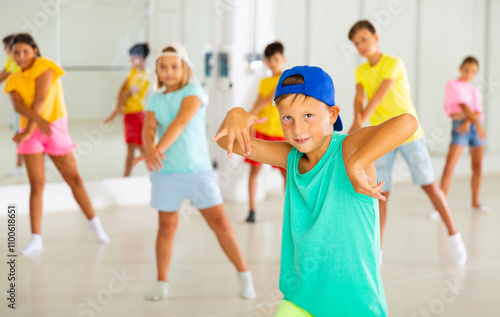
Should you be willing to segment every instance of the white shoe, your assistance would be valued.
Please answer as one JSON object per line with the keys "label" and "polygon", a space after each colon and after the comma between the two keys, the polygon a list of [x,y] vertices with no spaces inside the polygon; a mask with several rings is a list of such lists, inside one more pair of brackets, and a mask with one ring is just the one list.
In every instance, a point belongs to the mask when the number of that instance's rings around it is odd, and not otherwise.
{"label": "white shoe", "polygon": [[12,177],[23,176],[25,173],[25,169],[23,167],[17,166],[15,168],[5,173],[4,174],[5,177]]}
{"label": "white shoe", "polygon": [[256,297],[256,292],[254,288],[253,282],[252,275],[250,271],[245,271],[247,272],[238,272],[237,276],[240,282],[241,287],[240,288],[240,296],[245,299],[252,299]]}
{"label": "white shoe", "polygon": [[43,250],[43,241],[41,235],[37,234],[32,234],[31,238],[29,243],[18,251],[20,254],[25,255],[29,255],[35,252]]}
{"label": "white shoe", "polygon": [[481,206],[475,207],[473,205],[472,210],[474,211],[482,213],[488,215],[491,213],[491,209],[483,205],[479,205]]}
{"label": "white shoe", "polygon": [[157,281],[153,287],[145,297],[146,300],[155,301],[161,300],[161,299],[165,298],[168,294],[169,283],[164,281]]}
{"label": "white shoe", "polygon": [[450,236],[449,237],[449,241],[452,255],[454,263],[458,266],[464,266],[467,260],[467,252],[463,241],[460,232],[459,232],[454,235]]}
{"label": "white shoe", "polygon": [[431,220],[438,220],[440,219],[440,215],[438,211],[436,210],[432,211],[432,212],[428,214],[428,219]]}

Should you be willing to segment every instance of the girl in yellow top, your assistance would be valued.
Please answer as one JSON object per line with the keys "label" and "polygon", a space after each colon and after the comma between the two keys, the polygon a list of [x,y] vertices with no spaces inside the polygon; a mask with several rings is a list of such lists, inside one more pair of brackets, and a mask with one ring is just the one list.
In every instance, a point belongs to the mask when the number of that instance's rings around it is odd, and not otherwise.
{"label": "girl in yellow top", "polygon": [[118,96],[117,105],[114,111],[105,121],[105,123],[111,123],[118,114],[124,113],[124,125],[125,141],[128,147],[124,175],[126,177],[130,175],[133,165],[134,155],[137,148],[143,153],[142,132],[145,116],[145,100],[149,84],[149,76],[143,64],[149,53],[149,48],[147,43],[142,44],[137,44],[132,47],[129,52],[131,58],[132,68],[127,78],[121,86]]}
{"label": "girl in yellow top", "polygon": [[[10,74],[18,71],[21,69],[16,63],[11,55],[10,44],[15,35],[11,34],[3,38],[2,42],[4,46],[4,50],[7,55],[7,60],[6,58],[4,69],[0,73],[0,83],[2,83]],[[5,174],[7,176],[13,176],[22,175],[24,171],[22,167],[22,155],[17,154],[16,166],[14,170],[10,171]],[[14,129],[17,134],[19,128],[18,124],[19,118],[19,114],[15,113],[14,124]]]}
{"label": "girl in yellow top", "polygon": [[10,44],[15,61],[21,67],[21,71],[10,75],[7,80],[4,91],[9,94],[14,107],[15,111],[21,114],[20,123],[21,132],[16,134],[12,140],[19,143],[18,153],[24,155],[26,166],[31,188],[30,197],[30,215],[32,235],[30,243],[19,251],[24,255],[43,249],[41,233],[42,202],[45,179],[44,159],[46,154],[50,156],[54,164],[67,184],[71,187],[74,197],[89,221],[89,229],[94,232],[100,242],[109,243],[109,238],[94,211],[78,171],[72,151],[76,146],[72,141],[67,130],[67,116],[60,76],[64,75],[64,70],[54,62],[41,56],[37,45],[29,34],[17,34]]}

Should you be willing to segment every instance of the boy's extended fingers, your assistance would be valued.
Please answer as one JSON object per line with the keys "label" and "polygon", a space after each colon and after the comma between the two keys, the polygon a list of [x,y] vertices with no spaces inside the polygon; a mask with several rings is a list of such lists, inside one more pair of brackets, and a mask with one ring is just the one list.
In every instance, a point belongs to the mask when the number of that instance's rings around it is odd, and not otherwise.
{"label": "boy's extended fingers", "polygon": [[257,124],[261,124],[267,121],[268,119],[267,115],[266,117],[260,118],[256,117],[259,119],[257,120],[255,120],[254,123]]}
{"label": "boy's extended fingers", "polygon": [[246,152],[245,148],[245,144],[244,140],[243,133],[239,133],[241,132],[237,133],[236,134],[236,141],[237,141],[240,148],[244,153],[246,153],[245,150]]}
{"label": "boy's extended fingers", "polygon": [[232,157],[233,145],[235,137],[234,132],[232,133],[230,133],[226,136],[228,137],[227,144],[228,157]]}
{"label": "boy's extended fingers", "polygon": [[244,149],[245,156],[247,156],[251,154],[251,141],[250,134],[248,133],[247,133],[243,134],[243,135],[245,147],[245,151]]}
{"label": "boy's extended fingers", "polygon": [[228,135],[227,131],[225,128],[223,129],[216,134],[213,140],[213,141],[217,141],[222,137],[226,135]]}

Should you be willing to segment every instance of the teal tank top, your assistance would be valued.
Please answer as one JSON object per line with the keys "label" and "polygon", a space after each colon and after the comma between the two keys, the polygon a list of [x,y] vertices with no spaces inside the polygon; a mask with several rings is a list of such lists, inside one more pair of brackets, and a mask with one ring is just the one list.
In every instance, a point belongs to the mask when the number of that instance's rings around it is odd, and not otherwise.
{"label": "teal tank top", "polygon": [[303,174],[298,172],[298,163],[303,154],[294,148],[290,151],[287,161],[287,177],[284,210],[280,280],[280,290],[287,299],[316,317],[349,316],[387,316],[387,306],[379,268],[380,234],[378,200],[355,192],[346,173],[342,155],[342,142],[346,136],[335,132],[325,154],[311,170]]}

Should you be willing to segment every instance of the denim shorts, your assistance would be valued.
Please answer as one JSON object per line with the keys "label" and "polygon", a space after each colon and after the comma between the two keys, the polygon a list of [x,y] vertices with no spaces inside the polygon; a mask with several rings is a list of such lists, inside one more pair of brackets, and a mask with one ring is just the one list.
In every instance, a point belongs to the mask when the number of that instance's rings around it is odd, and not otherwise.
{"label": "denim shorts", "polygon": [[469,132],[462,135],[455,130],[465,121],[461,120],[454,120],[453,122],[452,135],[451,144],[455,145],[475,147],[479,147],[485,145],[485,140],[480,139],[477,133],[476,125],[473,123],[471,124]]}
{"label": "denim shorts", "polygon": [[217,173],[212,170],[203,170],[187,173],[161,173],[153,172],[150,177],[152,185],[151,196],[151,201],[150,205],[157,210],[165,212],[174,212],[179,210],[183,201],[187,198],[197,209],[204,209],[216,206],[222,204],[223,200],[218,181]]}
{"label": "denim shorts", "polygon": [[425,144],[425,136],[409,143],[404,144],[375,161],[375,165],[377,173],[378,181],[384,181],[383,190],[388,191],[391,189],[392,171],[395,158],[398,151],[401,153],[411,173],[414,184],[422,186],[432,184],[435,180],[435,176],[431,159]]}

